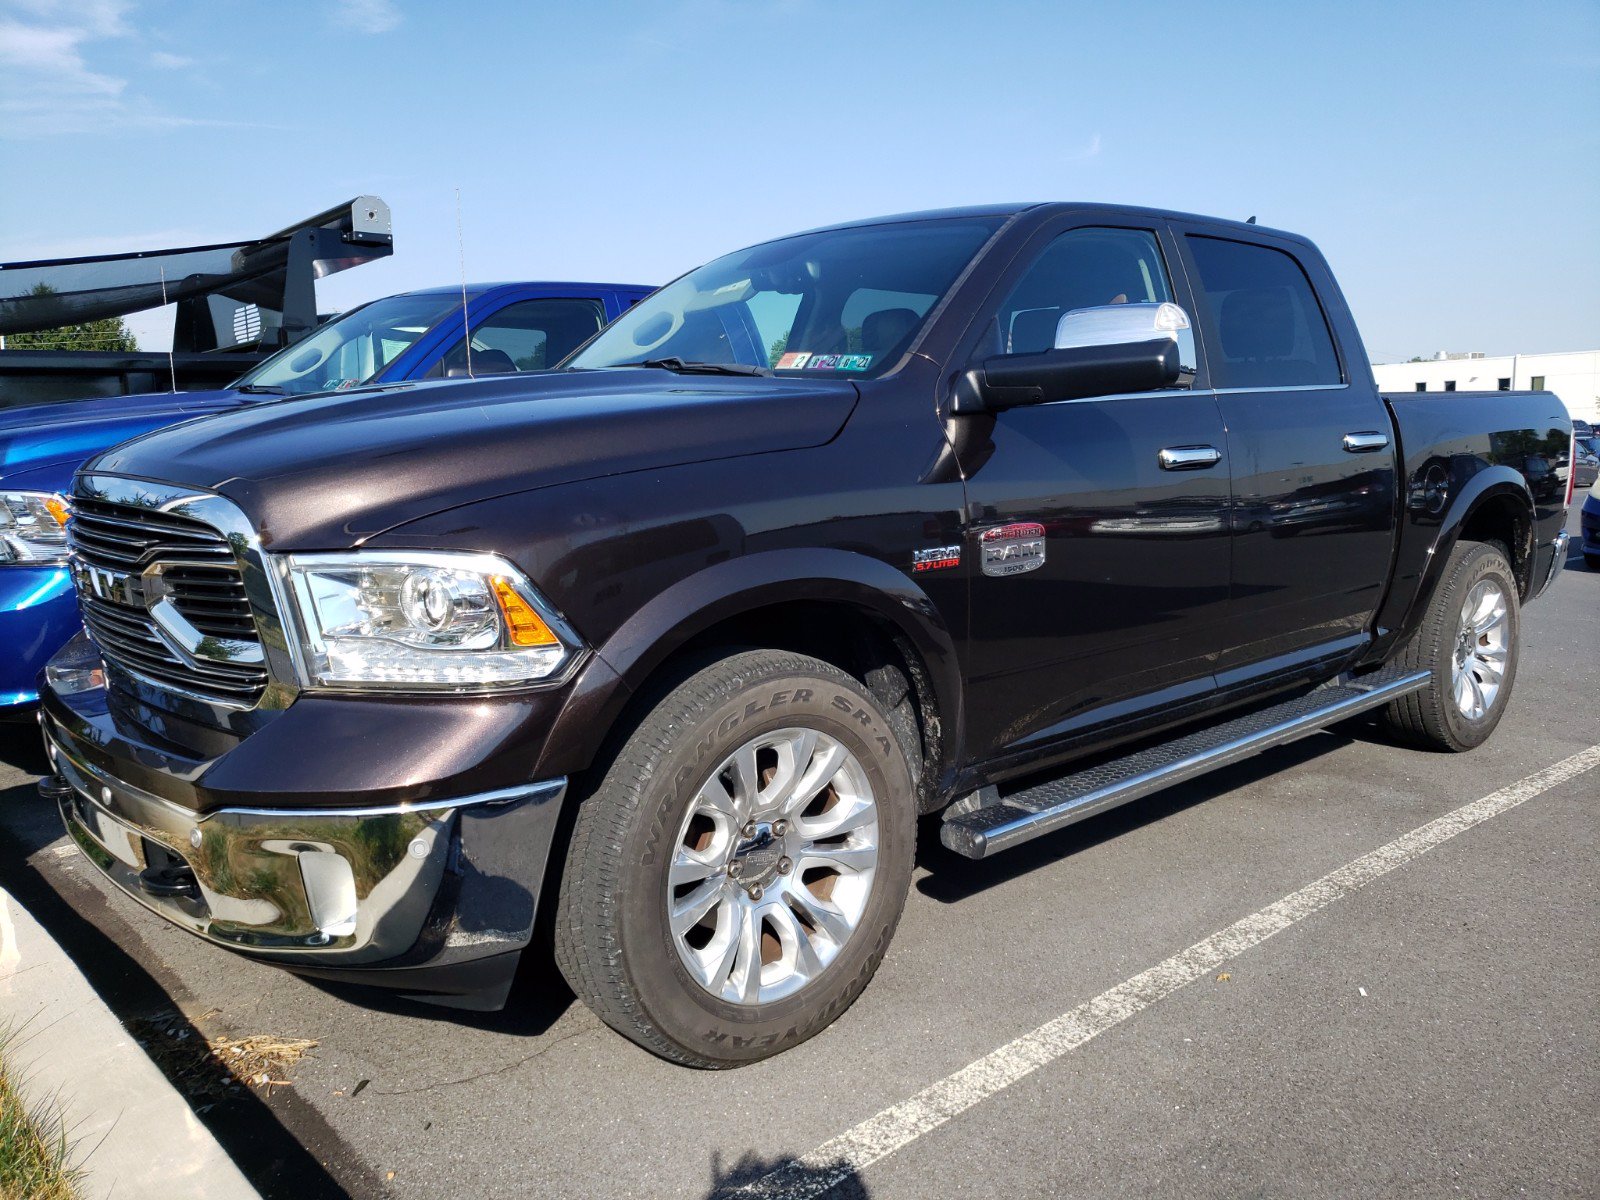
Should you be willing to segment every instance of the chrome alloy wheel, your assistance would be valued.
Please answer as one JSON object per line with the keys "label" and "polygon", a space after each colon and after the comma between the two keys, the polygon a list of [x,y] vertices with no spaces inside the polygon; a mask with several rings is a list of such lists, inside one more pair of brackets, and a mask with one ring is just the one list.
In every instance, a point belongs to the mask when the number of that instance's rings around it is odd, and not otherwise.
{"label": "chrome alloy wheel", "polygon": [[1462,714],[1472,720],[1480,719],[1493,708],[1503,682],[1509,650],[1508,599],[1497,582],[1483,578],[1470,589],[1463,606],[1452,661],[1452,684],[1455,703]]}
{"label": "chrome alloy wheel", "polygon": [[878,859],[878,809],[865,769],[842,743],[816,730],[794,727],[762,733],[732,752],[700,787],[680,827],[666,886],[670,928],[681,962],[703,989],[725,1001],[746,1005],[766,1003],[794,994],[823,972],[856,931],[870,898]]}

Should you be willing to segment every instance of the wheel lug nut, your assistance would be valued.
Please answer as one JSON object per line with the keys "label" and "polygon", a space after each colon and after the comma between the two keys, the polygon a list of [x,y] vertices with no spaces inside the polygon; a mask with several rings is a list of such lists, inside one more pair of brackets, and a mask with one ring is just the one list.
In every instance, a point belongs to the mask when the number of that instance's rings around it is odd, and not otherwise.
{"label": "wheel lug nut", "polygon": [[749,891],[749,896],[752,901],[758,901],[762,899],[763,893],[763,889],[759,886],[754,886]]}
{"label": "wheel lug nut", "polygon": [[780,859],[777,865],[778,872],[783,875],[787,875],[793,868],[793,863],[790,858],[786,857]]}
{"label": "wheel lug nut", "polygon": [[730,877],[737,878],[742,874],[742,863],[736,860],[728,864],[727,873]]}
{"label": "wheel lug nut", "polygon": [[773,832],[775,836],[782,837],[787,832],[788,824],[786,820],[779,819],[773,826]]}
{"label": "wheel lug nut", "polygon": [[743,827],[741,832],[744,837],[749,838],[754,836],[756,831],[756,827],[754,822],[747,822]]}

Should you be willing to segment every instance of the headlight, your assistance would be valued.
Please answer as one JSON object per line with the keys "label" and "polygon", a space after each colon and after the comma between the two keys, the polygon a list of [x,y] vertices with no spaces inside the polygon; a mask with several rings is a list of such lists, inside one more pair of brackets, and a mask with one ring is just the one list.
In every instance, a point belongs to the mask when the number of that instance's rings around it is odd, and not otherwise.
{"label": "headlight", "polygon": [[372,552],[345,554],[294,554],[283,559],[298,619],[300,650],[308,684],[315,686],[468,691],[549,681],[563,675],[581,650],[581,643],[515,567],[495,555],[446,552]]}
{"label": "headlight", "polygon": [[60,564],[66,561],[68,554],[65,528],[69,513],[66,501],[58,494],[26,491],[0,491],[0,564]]}

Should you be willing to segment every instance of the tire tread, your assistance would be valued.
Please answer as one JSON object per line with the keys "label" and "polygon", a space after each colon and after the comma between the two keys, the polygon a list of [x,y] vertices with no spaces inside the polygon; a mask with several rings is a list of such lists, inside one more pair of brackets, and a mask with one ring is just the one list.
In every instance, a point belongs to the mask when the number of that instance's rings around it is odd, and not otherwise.
{"label": "tire tread", "polygon": [[[604,769],[593,792],[580,798],[559,891],[554,938],[554,961],[577,996],[608,1026],[663,1058],[695,1068],[723,1069],[740,1064],[694,1053],[670,1038],[648,1018],[635,984],[625,969],[622,950],[614,935],[620,899],[629,882],[624,876],[624,841],[648,793],[653,772],[684,729],[693,727],[697,718],[752,681],[774,674],[796,673],[830,679],[869,697],[861,682],[824,661],[790,652],[755,650],[732,653],[697,672],[669,694],[648,713]],[[899,910],[848,990],[845,1007],[864,988],[879,964],[898,921]]]}

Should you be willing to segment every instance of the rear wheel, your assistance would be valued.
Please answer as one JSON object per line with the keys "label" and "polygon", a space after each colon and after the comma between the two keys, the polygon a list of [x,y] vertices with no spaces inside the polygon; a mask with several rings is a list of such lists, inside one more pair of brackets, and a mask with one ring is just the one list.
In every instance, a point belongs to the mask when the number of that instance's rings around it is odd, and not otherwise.
{"label": "rear wheel", "polygon": [[734,654],[697,673],[659,703],[618,753],[596,790],[579,808],[562,884],[556,934],[557,961],[575,992],[610,1026],[663,1057],[695,1066],[730,1067],[767,1057],[818,1033],[854,1001],[876,970],[900,916],[910,878],[915,836],[914,786],[906,753],[883,710],[860,683],[823,661],[771,650]]}
{"label": "rear wheel", "polygon": [[1391,703],[1384,712],[1384,723],[1399,736],[1422,746],[1456,752],[1473,749],[1488,738],[1503,715],[1515,678],[1520,638],[1519,593],[1511,566],[1498,546],[1463,541],[1455,546],[1419,630],[1396,664],[1431,673],[1427,687]]}

